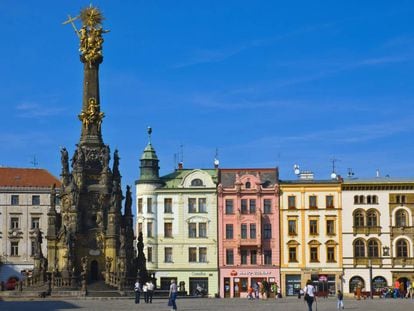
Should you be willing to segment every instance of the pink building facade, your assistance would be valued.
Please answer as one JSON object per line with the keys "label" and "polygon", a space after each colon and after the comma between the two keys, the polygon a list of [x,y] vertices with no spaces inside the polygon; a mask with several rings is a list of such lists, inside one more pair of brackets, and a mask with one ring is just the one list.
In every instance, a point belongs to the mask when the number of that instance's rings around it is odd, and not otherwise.
{"label": "pink building facade", "polygon": [[278,168],[271,169],[221,169],[219,173],[218,198],[218,230],[220,290],[220,297],[246,297],[249,286],[259,283],[265,279],[270,284],[277,283],[280,287],[280,251],[279,228],[279,191]]}

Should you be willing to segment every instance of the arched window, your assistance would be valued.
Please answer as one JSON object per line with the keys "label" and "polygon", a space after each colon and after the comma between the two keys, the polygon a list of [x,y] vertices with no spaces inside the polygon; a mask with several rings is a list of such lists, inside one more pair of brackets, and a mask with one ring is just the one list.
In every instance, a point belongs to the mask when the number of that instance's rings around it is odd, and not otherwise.
{"label": "arched window", "polygon": [[372,204],[371,196],[369,194],[367,197],[367,204]]}
{"label": "arched window", "polygon": [[379,245],[378,241],[372,239],[368,241],[368,257],[379,257]]}
{"label": "arched window", "polygon": [[397,241],[396,248],[396,253],[397,257],[408,257],[408,243],[405,239],[401,239]]}
{"label": "arched window", "polygon": [[251,183],[250,182],[246,182],[245,184],[245,188],[248,189],[252,188],[251,187]]}
{"label": "arched window", "polygon": [[359,197],[360,196],[356,195],[354,197],[354,204],[359,204]]}
{"label": "arched window", "polygon": [[354,242],[354,257],[359,257],[357,258],[365,257],[365,242],[363,240],[359,239]]}
{"label": "arched window", "polygon": [[373,197],[372,195],[372,204],[378,204],[378,198],[375,194]]}
{"label": "arched window", "polygon": [[385,278],[381,276],[378,276],[373,279],[373,285],[374,291],[378,291],[383,289],[384,288],[388,286]]}
{"label": "arched window", "polygon": [[364,204],[365,200],[364,201],[364,197],[365,196],[361,195],[359,197],[359,204]]}
{"label": "arched window", "polygon": [[408,225],[407,222],[408,217],[407,216],[407,212],[405,210],[401,209],[397,211],[395,215],[396,215],[396,226],[399,227],[404,227]]}
{"label": "arched window", "polygon": [[378,214],[376,210],[371,210],[367,211],[367,226],[370,227],[377,227],[378,225]]}
{"label": "arched window", "polygon": [[349,282],[349,289],[350,293],[354,293],[356,291],[357,287],[362,288],[360,289],[365,288],[365,284],[364,279],[358,276],[355,276],[351,278]]}
{"label": "arched window", "polygon": [[201,179],[193,179],[191,182],[191,186],[203,186],[203,183]]}
{"label": "arched window", "polygon": [[356,210],[354,214],[354,227],[363,227],[364,225],[364,212],[361,210]]}

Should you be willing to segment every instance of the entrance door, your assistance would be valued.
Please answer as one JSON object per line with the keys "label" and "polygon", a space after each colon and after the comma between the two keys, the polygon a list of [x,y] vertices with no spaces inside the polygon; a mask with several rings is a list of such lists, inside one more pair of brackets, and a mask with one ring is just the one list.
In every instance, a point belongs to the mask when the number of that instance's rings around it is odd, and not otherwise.
{"label": "entrance door", "polygon": [[98,266],[98,262],[95,260],[94,259],[91,263],[90,270],[90,275],[91,281],[97,281],[99,276],[98,273],[99,269]]}
{"label": "entrance door", "polygon": [[224,298],[229,298],[230,296],[230,278],[224,278]]}
{"label": "entrance door", "polygon": [[240,278],[234,278],[233,281],[233,297],[240,297],[240,293],[241,285]]}

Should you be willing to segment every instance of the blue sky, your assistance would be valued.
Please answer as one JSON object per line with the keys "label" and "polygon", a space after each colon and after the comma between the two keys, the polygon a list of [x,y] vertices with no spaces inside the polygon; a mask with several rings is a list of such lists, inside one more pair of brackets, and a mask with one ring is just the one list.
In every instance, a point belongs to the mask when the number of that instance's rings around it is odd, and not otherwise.
{"label": "blue sky", "polygon": [[[376,168],[392,177],[414,177],[414,105],[414,1],[136,1],[94,1],[106,17],[104,26],[112,31],[105,35],[104,60],[100,70],[101,94],[101,108],[106,114],[102,127],[105,143],[119,150],[124,185],[134,183],[139,173],[139,158],[147,142],[146,126],[153,126],[153,143],[160,159],[161,173],[166,174],[174,168],[174,154],[179,153],[182,144],[184,165],[188,168],[212,168],[216,147],[222,167],[280,167],[281,178],[294,179],[292,165],[296,163],[304,169],[313,170],[317,178],[328,178],[331,171],[330,159],[337,158],[337,172],[345,176],[348,168],[352,168],[358,178],[374,177]],[[30,167],[34,155],[41,166],[56,175],[60,173],[59,146],[65,146],[72,154],[79,139],[81,124],[77,117],[81,109],[82,69],[78,54],[78,41],[71,27],[62,25],[68,14],[75,15],[90,1],[30,1],[0,0],[0,25],[2,32],[0,91],[1,118],[0,127],[0,164],[4,166]]]}

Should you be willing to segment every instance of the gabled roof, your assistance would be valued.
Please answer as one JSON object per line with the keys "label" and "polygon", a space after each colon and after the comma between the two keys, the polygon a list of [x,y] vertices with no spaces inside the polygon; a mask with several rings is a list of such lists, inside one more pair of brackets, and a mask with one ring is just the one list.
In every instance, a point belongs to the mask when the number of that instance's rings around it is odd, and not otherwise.
{"label": "gabled roof", "polygon": [[58,187],[62,186],[61,185],[60,181],[46,170],[45,169],[25,168],[16,168],[0,167],[0,187],[44,187],[50,188],[54,183]]}

